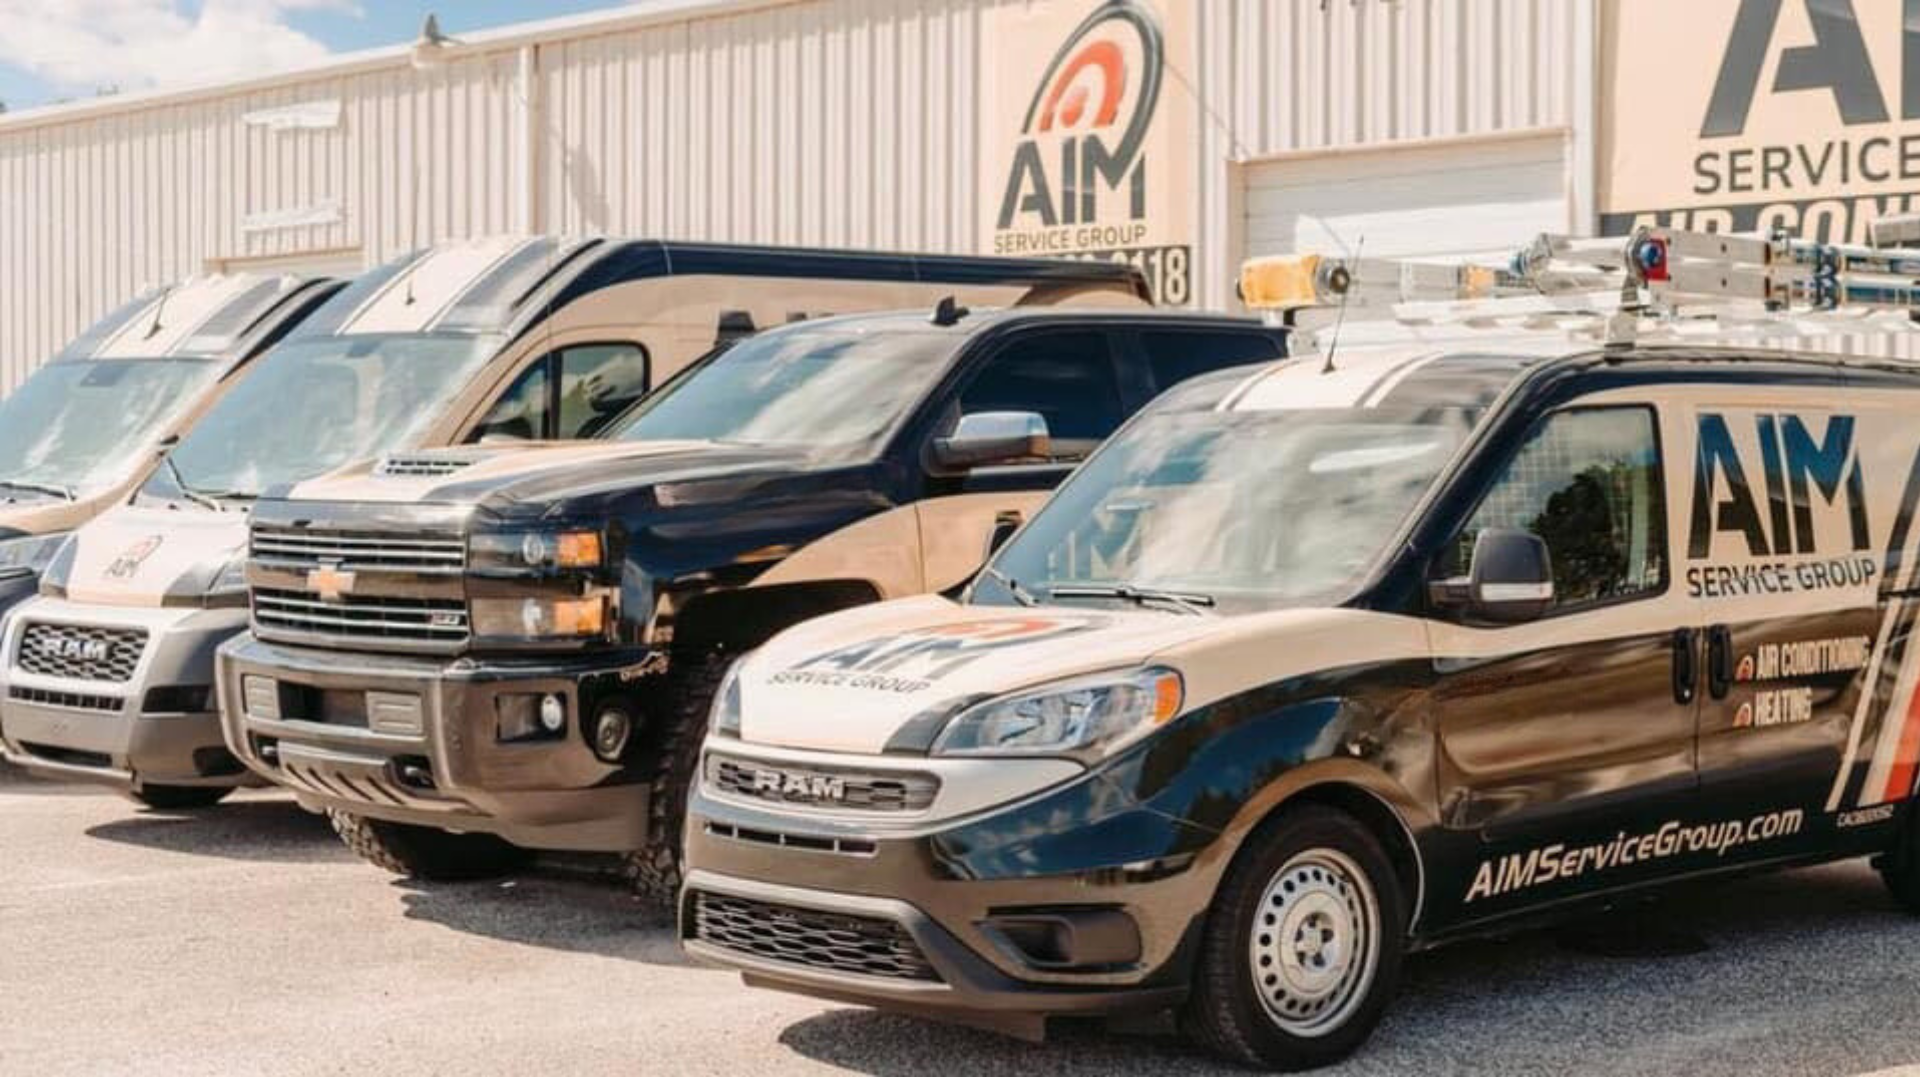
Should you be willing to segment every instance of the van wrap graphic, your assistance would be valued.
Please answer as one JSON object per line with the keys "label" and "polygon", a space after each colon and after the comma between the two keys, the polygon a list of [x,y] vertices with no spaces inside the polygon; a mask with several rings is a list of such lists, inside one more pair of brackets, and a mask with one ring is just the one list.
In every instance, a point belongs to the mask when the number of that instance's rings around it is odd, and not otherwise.
{"label": "van wrap graphic", "polygon": [[1068,636],[1104,628],[1111,621],[1097,616],[1075,617],[1036,615],[1004,618],[982,618],[942,625],[840,647],[804,660],[769,677],[769,684],[787,686],[800,684],[911,693],[922,692],[959,670],[1005,649],[1055,641]]}
{"label": "van wrap graphic", "polygon": [[1578,845],[1559,842],[1481,860],[1465,896],[1466,903],[1599,873],[1686,855],[1705,854],[1721,859],[1742,846],[1796,836],[1804,825],[1805,813],[1798,809],[1782,809],[1742,819],[1690,824],[1675,820],[1664,823],[1658,829],[1642,833],[1619,832],[1607,840]]}

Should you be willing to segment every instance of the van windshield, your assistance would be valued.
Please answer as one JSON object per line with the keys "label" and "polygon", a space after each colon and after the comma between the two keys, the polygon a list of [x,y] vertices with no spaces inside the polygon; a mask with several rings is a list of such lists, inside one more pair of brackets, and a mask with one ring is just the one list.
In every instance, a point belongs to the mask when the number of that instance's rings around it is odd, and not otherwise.
{"label": "van windshield", "polygon": [[298,482],[348,463],[404,447],[433,421],[448,398],[459,392],[502,344],[499,335],[334,335],[296,339],[273,348],[192,430],[172,453],[169,467],[157,470],[144,492],[156,498],[199,496],[215,499],[250,499],[277,485]]}
{"label": "van windshield", "polygon": [[45,365],[0,403],[0,503],[61,500],[121,482],[155,437],[220,377],[225,365],[206,356],[157,359],[64,360]]}
{"label": "van windshield", "polygon": [[823,457],[853,460],[876,454],[879,445],[942,376],[957,342],[954,335],[934,332],[812,330],[774,331],[741,341],[688,369],[644,401],[605,437],[623,440],[693,440],[802,447]]}
{"label": "van windshield", "polygon": [[1241,611],[1335,603],[1350,595],[1463,442],[1478,414],[1473,410],[1305,409],[1235,413],[1179,412],[1144,416],[1086,463],[997,558],[975,588],[975,602],[1002,603],[1030,600],[1111,605],[1141,602],[1140,592],[1181,594],[1171,605]]}

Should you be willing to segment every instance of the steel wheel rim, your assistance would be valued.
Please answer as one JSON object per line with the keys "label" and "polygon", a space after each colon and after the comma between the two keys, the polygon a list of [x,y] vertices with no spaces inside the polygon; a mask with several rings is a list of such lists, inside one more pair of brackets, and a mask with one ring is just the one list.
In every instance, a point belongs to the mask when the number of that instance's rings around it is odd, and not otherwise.
{"label": "steel wheel rim", "polygon": [[1314,848],[1295,854],[1271,877],[1262,891],[1249,928],[1248,951],[1253,991],[1269,1019],[1282,1031],[1300,1037],[1316,1037],[1342,1025],[1363,1002],[1378,964],[1380,933],[1378,909],[1371,881],[1352,858],[1332,848]]}

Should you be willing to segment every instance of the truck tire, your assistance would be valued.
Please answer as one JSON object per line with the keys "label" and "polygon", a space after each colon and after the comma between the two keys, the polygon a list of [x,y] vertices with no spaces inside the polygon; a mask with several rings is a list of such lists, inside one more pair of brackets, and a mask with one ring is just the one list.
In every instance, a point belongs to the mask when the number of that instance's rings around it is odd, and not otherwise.
{"label": "truck tire", "polygon": [[491,835],[475,833],[455,833],[436,828],[381,821],[342,811],[327,810],[327,816],[337,834],[349,849],[366,861],[397,875],[429,881],[457,881],[496,877],[521,868],[529,862],[532,853]]}
{"label": "truck tire", "polygon": [[1379,841],[1356,819],[1332,808],[1309,806],[1283,813],[1261,827],[1247,842],[1220,887],[1203,934],[1191,995],[1180,1016],[1182,1031],[1210,1052],[1254,1066],[1293,1071],[1323,1066],[1344,1058],[1364,1041],[1381,1016],[1397,982],[1404,945],[1405,903],[1401,885]]}
{"label": "truck tire", "polygon": [[160,810],[185,810],[211,807],[226,798],[234,789],[227,787],[211,787],[156,785],[149,784],[131,792],[132,798],[150,808]]}
{"label": "truck tire", "polygon": [[707,728],[713,700],[732,658],[721,651],[705,651],[676,660],[669,677],[669,707],[664,713],[665,722],[655,745],[649,793],[648,838],[644,847],[627,855],[627,874],[636,896],[650,903],[669,908],[675,903],[682,876],[682,834],[687,800]]}

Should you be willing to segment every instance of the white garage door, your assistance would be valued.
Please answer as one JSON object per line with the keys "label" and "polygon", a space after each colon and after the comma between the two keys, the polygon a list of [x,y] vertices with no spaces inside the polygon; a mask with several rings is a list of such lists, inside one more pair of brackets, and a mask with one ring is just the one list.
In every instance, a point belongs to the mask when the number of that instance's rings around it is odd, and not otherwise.
{"label": "white garage door", "polygon": [[1565,138],[1556,134],[1548,136],[1357,151],[1251,163],[1242,169],[1243,253],[1254,256],[1301,251],[1343,253],[1364,242],[1362,254],[1375,257],[1504,258],[1539,232],[1568,230]]}

